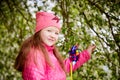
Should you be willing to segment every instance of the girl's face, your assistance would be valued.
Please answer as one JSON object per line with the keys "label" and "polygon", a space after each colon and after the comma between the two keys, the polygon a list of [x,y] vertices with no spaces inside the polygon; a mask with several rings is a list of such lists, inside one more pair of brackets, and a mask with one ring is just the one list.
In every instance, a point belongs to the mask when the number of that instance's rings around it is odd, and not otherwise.
{"label": "girl's face", "polygon": [[45,28],[40,31],[40,35],[42,40],[46,45],[51,46],[55,44],[57,42],[59,33],[59,29],[55,27],[50,26],[50,27]]}

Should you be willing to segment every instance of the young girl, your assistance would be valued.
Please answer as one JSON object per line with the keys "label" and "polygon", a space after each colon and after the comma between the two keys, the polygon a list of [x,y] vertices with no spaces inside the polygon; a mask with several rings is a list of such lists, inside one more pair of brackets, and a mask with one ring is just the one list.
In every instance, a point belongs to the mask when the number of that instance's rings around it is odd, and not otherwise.
{"label": "young girl", "polygon": [[[22,74],[23,80],[66,80],[66,73],[70,72],[70,64],[71,62],[69,58],[64,60],[63,60],[56,47],[55,46],[56,41],[58,40],[58,36],[60,32],[61,27],[59,22],[59,18],[53,14],[52,13],[44,12],[39,12],[37,13],[36,14],[36,25],[35,34],[24,41],[19,52],[19,54],[16,59],[15,64],[15,69],[22,72]],[[82,51],[79,55],[79,58],[75,65],[72,68],[72,70],[75,70],[90,59],[90,55],[95,48],[95,46],[93,45],[91,46],[89,46],[86,50]]]}

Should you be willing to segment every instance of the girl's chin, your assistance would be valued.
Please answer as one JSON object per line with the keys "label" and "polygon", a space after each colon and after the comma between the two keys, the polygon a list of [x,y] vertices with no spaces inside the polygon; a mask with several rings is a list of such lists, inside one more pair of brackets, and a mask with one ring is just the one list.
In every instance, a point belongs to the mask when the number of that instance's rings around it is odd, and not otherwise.
{"label": "girl's chin", "polygon": [[53,46],[55,44],[46,44],[49,46]]}

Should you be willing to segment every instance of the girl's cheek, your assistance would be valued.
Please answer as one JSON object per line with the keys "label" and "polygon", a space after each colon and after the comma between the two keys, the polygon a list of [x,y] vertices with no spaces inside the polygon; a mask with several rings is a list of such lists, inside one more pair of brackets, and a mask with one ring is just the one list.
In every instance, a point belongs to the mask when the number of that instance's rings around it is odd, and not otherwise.
{"label": "girl's cheek", "polygon": [[57,42],[58,40],[58,36],[56,40]]}

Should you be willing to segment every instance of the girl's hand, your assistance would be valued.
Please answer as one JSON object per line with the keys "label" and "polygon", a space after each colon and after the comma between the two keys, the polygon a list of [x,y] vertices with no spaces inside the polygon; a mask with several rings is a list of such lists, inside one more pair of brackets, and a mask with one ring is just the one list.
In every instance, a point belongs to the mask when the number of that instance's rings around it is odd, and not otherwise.
{"label": "girl's hand", "polygon": [[89,52],[90,56],[91,54],[94,50],[96,47],[95,45],[90,45],[87,49],[87,51]]}

